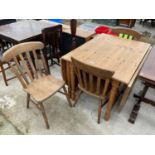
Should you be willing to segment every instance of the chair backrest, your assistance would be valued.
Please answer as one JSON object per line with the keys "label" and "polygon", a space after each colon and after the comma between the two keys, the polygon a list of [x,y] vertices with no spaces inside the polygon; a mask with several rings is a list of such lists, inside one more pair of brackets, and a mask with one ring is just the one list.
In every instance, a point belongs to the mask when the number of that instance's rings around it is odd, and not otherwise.
{"label": "chair backrest", "polygon": [[[12,72],[14,72],[17,77],[21,83],[24,88],[28,87],[26,86],[28,85],[36,79],[37,79],[42,76],[46,76],[44,75],[48,73],[47,65],[43,55],[42,49],[44,48],[44,44],[41,42],[28,42],[24,43],[18,44],[8,49],[3,55],[2,61],[7,62],[10,64]],[[15,62],[15,66],[14,64]]]}
{"label": "chair backrest", "polygon": [[77,75],[78,80],[78,84],[79,88],[88,93],[91,95],[93,94],[97,97],[104,97],[108,90],[111,78],[114,73],[113,71],[109,71],[100,69],[93,66],[90,66],[72,57],[72,62],[75,74]]}
{"label": "chair backrest", "polygon": [[42,40],[45,45],[51,45],[53,49],[53,50],[57,50],[58,48],[60,51],[61,46],[62,32],[62,25],[55,25],[57,26],[47,27],[49,28],[44,28],[42,31]]}
{"label": "chair backrest", "polygon": [[76,48],[77,45],[76,40],[76,32],[77,24],[77,20],[75,19],[71,19],[70,24],[71,31],[72,39],[72,50]]}
{"label": "chair backrest", "polygon": [[120,38],[124,38],[132,40],[134,39],[135,40],[139,40],[141,38],[141,34],[138,32],[134,30],[127,28],[113,28],[112,31],[113,32],[118,34]]}

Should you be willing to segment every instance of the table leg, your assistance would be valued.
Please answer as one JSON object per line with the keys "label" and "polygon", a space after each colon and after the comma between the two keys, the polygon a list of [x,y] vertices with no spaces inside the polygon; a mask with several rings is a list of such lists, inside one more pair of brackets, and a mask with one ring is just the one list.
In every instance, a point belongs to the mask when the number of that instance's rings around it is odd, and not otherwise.
{"label": "table leg", "polygon": [[65,70],[63,70],[65,77],[66,84],[68,85],[68,90],[69,98],[71,99],[72,98],[71,95],[71,73],[70,68],[71,64],[69,62],[65,62],[64,60],[65,65],[65,69],[64,67]]}
{"label": "table leg", "polygon": [[120,103],[118,107],[118,112],[122,112],[121,111],[126,103],[128,97],[131,91],[131,89],[132,88],[128,87],[124,90],[124,92],[121,99]]}
{"label": "table leg", "polygon": [[75,81],[76,83],[75,78],[76,78],[73,68],[72,64],[70,67],[70,74],[71,78],[70,76],[71,84],[71,99],[74,101],[76,97],[76,85]]}
{"label": "table leg", "polygon": [[105,120],[109,121],[108,120],[110,119],[110,115],[112,108],[112,107],[115,102],[116,97],[118,92],[119,84],[121,84],[117,81],[113,80],[112,83],[112,88],[110,94],[110,96],[106,111],[105,116]]}
{"label": "table leg", "polygon": [[73,69],[72,63],[68,61],[61,59],[61,71],[63,79],[66,83],[68,86],[68,92],[69,98],[73,100],[74,101],[76,97],[77,80],[77,79]]}

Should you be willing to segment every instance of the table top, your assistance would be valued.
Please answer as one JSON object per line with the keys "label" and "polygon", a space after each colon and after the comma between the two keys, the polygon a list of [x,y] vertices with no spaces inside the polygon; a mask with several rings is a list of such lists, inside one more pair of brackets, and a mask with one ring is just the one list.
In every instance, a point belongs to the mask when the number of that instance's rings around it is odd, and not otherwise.
{"label": "table top", "polygon": [[144,79],[149,80],[150,80],[155,83],[155,46],[153,46],[153,47],[150,52],[150,53],[143,66],[140,72],[139,76]]}
{"label": "table top", "polygon": [[[41,34],[41,30],[45,28],[49,27],[60,24],[58,23],[52,22],[45,20],[38,21],[34,20],[23,20],[21,21],[20,21],[13,23],[1,26],[0,27],[0,38],[5,39],[14,43],[17,43],[30,40],[34,37],[35,37]],[[77,35],[86,39],[86,40],[93,36],[94,34],[94,32],[88,32],[83,30],[77,29]],[[63,26],[63,32],[70,33],[70,27],[71,26],[62,24]]]}
{"label": "table top", "polygon": [[97,67],[101,69],[106,69],[112,71],[114,71],[114,74],[112,78],[120,82],[127,84],[129,84],[136,71],[145,57],[148,52],[149,52],[150,44],[138,41],[132,40],[123,39],[109,35],[103,34],[101,34],[96,37],[90,41],[76,49],[65,55],[60,59],[67,61],[71,61],[72,56],[77,59],[87,64]]}
{"label": "table top", "polygon": [[48,23],[44,22],[41,22],[33,20],[24,20],[20,21],[13,23],[1,26],[0,27],[0,36],[6,38],[6,39],[16,43],[16,42],[18,43],[19,42],[23,42],[25,40],[29,40],[29,39],[39,35],[41,34],[41,30],[44,28],[52,26],[53,24]]}

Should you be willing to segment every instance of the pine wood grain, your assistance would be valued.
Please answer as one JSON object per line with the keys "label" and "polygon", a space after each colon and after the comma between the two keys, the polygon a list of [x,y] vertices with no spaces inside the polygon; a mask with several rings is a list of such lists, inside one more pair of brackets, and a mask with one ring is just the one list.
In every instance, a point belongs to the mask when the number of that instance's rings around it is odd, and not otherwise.
{"label": "pine wood grain", "polygon": [[94,66],[97,68],[103,69],[112,70],[115,72],[112,78],[128,85],[132,77],[140,64],[145,56],[150,46],[150,44],[145,43],[137,41],[133,41],[125,39],[122,39],[108,35],[102,34],[85,44],[74,50],[61,58],[66,61],[71,61],[71,56],[73,56],[81,61]]}

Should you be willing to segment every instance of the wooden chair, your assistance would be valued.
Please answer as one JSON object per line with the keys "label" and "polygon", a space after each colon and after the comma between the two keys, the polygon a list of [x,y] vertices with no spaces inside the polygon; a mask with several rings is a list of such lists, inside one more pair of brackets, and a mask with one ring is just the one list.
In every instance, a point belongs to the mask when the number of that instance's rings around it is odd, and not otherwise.
{"label": "wooden chair", "polygon": [[[51,64],[55,64],[53,63],[59,64],[59,59],[61,55],[61,47],[62,31],[62,25],[56,25],[58,26],[54,26],[47,28],[43,29],[42,32],[42,40],[45,45],[44,54],[45,57],[48,63],[48,60],[51,60]],[[58,62],[56,62],[52,59],[55,58],[56,58]]]}
{"label": "wooden chair", "polygon": [[148,104],[152,104],[150,105],[155,106],[155,101],[152,100],[146,97],[145,96],[149,88],[151,88],[155,89],[155,70],[154,72],[155,66],[155,45],[151,50],[149,55],[142,68],[139,74],[139,77],[138,78],[143,81],[144,86],[142,91],[139,92],[139,94],[134,94],[134,97],[138,99],[137,100],[134,106],[130,115],[129,122],[131,123],[135,123],[135,121],[138,115],[138,113],[140,109],[141,103],[143,102]]}
{"label": "wooden chair", "polygon": [[[23,43],[16,45],[5,52],[3,56],[3,61],[7,62],[10,64],[12,72],[14,72],[24,89],[27,94],[27,108],[29,108],[29,104],[30,100],[34,103],[41,112],[43,116],[47,128],[49,128],[49,125],[47,117],[44,109],[43,102],[44,101],[57,92],[61,92],[60,89],[63,89],[64,93],[66,96],[70,106],[72,106],[70,101],[65,87],[65,83],[63,80],[59,80],[50,75],[47,75],[47,67],[43,54],[42,49],[44,48],[44,44],[40,42],[26,42],[28,43]],[[14,67],[11,62],[12,60],[16,63]],[[35,64],[36,65],[33,64],[32,57],[33,57]],[[38,58],[38,54],[40,58],[41,56],[41,60],[39,59]],[[25,70],[26,72],[28,74],[25,74]]]}
{"label": "wooden chair", "polygon": [[134,30],[127,28],[114,28],[113,27],[112,32],[117,33],[118,33],[119,37],[122,38],[133,40],[134,39],[135,40],[139,40],[141,38],[141,34],[138,32]]}
{"label": "wooden chair", "polygon": [[101,111],[103,106],[104,106],[108,99],[108,94],[110,89],[111,83],[111,78],[114,73],[113,71],[101,70],[103,69],[96,68],[92,66],[90,66],[79,61],[72,57],[72,62],[74,70],[75,73],[78,79],[78,87],[80,90],[79,94],[76,99],[74,105],[75,106],[77,102],[78,99],[82,93],[83,92],[87,93],[87,94],[95,97],[99,99],[100,101],[100,103],[98,109],[98,123],[100,123]]}
{"label": "wooden chair", "polygon": [[76,48],[77,46],[76,35],[77,21],[76,19],[71,19],[70,24],[71,31],[72,39],[72,50]]}

